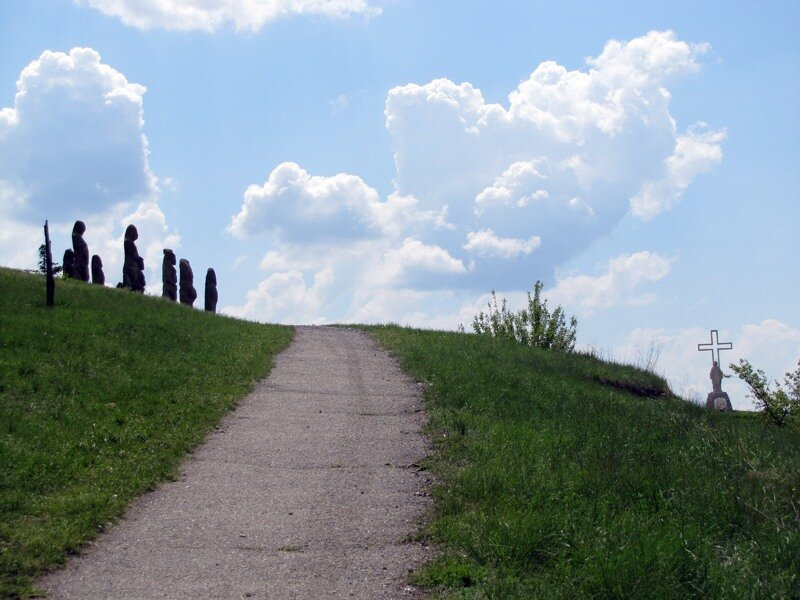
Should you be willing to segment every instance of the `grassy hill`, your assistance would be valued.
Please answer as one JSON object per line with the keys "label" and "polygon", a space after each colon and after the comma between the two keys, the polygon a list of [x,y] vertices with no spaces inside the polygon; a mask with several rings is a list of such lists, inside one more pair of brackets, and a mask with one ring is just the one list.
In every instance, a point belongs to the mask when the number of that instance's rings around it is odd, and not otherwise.
{"label": "grassy hill", "polygon": [[776,429],[751,414],[713,413],[672,396],[663,380],[649,373],[584,356],[559,354],[487,337],[373,326],[371,332],[401,359],[404,369],[428,385],[429,432],[436,448],[426,464],[437,477],[434,516],[422,535],[441,547],[440,558],[416,576],[417,581],[450,598],[800,598],[800,432]]}
{"label": "grassy hill", "polygon": [[206,313],[157,298],[70,281],[57,280],[56,307],[45,308],[44,277],[0,268],[0,598],[32,594],[31,578],[58,564],[115,519],[133,497],[175,474],[178,461],[271,368],[271,357],[291,341],[292,328],[255,324]]}
{"label": "grassy hill", "polygon": [[[367,327],[418,380],[425,382],[434,452],[424,465],[436,474],[434,515],[420,536],[440,546],[440,557],[414,577],[437,595],[454,598],[799,598],[800,593],[800,432],[773,428],[751,415],[711,413],[671,396],[663,380],[651,374],[585,356],[558,354],[479,336],[385,327]],[[291,340],[291,328],[260,325],[212,315],[155,298],[59,280],[54,310],[44,308],[44,278],[0,268],[0,597],[32,594],[31,580],[59,563],[116,518],[133,497],[174,475],[179,459],[270,369],[270,358]]]}

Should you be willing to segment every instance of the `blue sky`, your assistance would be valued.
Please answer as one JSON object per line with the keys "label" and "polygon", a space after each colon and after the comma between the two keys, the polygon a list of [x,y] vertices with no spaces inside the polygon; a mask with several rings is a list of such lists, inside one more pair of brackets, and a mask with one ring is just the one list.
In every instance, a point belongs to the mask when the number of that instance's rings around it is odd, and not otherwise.
{"label": "blue sky", "polygon": [[[657,368],[670,378],[676,391],[703,398],[708,389],[709,357],[695,350],[713,327],[735,345],[722,364],[745,356],[775,379],[800,359],[798,202],[800,137],[800,5],[796,2],[522,2],[318,0],[261,3],[111,0],[0,2],[0,264],[32,268],[41,224],[48,217],[54,224],[57,255],[67,247],[73,220],[86,220],[89,250],[102,256],[110,284],[121,279],[122,232],[129,221],[139,227],[150,293],[160,293],[160,249],[169,246],[192,263],[198,290],[207,267],[216,268],[222,311],[256,320],[301,323],[385,321],[439,328],[467,325],[493,288],[517,306],[539,278],[551,299],[579,317],[579,343],[633,362],[653,346],[661,350]],[[734,406],[749,407],[744,388],[728,380]]]}

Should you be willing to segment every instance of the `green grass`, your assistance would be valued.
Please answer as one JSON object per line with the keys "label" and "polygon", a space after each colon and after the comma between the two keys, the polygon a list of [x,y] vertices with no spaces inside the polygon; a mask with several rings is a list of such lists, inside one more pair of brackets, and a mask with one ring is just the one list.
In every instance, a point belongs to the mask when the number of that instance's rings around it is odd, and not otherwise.
{"label": "green grass", "polygon": [[176,474],[179,461],[272,367],[271,358],[290,342],[292,328],[260,325],[198,311],[157,298],[58,279],[55,308],[45,308],[44,277],[0,268],[0,598],[33,595],[33,578],[57,566],[121,514],[131,499]]}
{"label": "green grass", "polygon": [[800,589],[800,433],[771,427],[751,415],[713,413],[671,396],[664,381],[654,375],[587,356],[560,354],[480,336],[385,327],[368,327],[414,377],[427,383],[426,404],[430,416],[429,433],[436,449],[426,463],[436,477],[434,514],[422,535],[442,549],[438,558],[415,575],[417,582],[445,598],[799,598]]}
{"label": "green grass", "polygon": [[[450,598],[710,598],[800,598],[800,432],[773,428],[750,415],[711,413],[673,397],[660,377],[586,356],[557,354],[485,337],[372,326],[372,333],[398,356],[409,373],[428,384],[427,405],[435,451],[425,464],[436,474],[435,510],[423,534],[442,549],[437,559],[414,576],[435,594]],[[0,597],[32,596],[35,576],[55,567],[118,517],[132,498],[175,474],[180,459],[271,367],[271,357],[291,340],[291,328],[257,325],[205,313],[146,296],[58,280],[56,308],[45,309],[43,278],[0,268]]]}

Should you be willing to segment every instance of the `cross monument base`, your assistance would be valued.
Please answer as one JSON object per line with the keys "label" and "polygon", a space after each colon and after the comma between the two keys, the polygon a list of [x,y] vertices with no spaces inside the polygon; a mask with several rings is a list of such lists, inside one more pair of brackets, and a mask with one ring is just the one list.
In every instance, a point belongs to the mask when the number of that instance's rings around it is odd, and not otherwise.
{"label": "cross monument base", "polygon": [[715,409],[721,411],[732,411],[732,405],[727,393],[723,391],[713,392],[708,394],[706,402],[706,407],[710,409]]}

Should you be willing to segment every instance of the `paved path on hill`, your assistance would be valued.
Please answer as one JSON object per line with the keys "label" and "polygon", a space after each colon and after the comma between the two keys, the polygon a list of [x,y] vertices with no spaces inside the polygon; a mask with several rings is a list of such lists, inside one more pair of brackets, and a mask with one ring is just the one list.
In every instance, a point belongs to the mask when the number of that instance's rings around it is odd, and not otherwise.
{"label": "paved path on hill", "polygon": [[63,569],[37,582],[55,598],[306,598],[414,598],[419,593],[405,583],[407,571],[427,559],[427,549],[403,539],[414,531],[429,501],[424,495],[425,475],[412,466],[427,453],[422,433],[421,390],[367,334],[353,330],[319,327],[298,327],[294,342],[276,358],[274,369],[184,464],[179,479],[137,500],[121,521]]}

